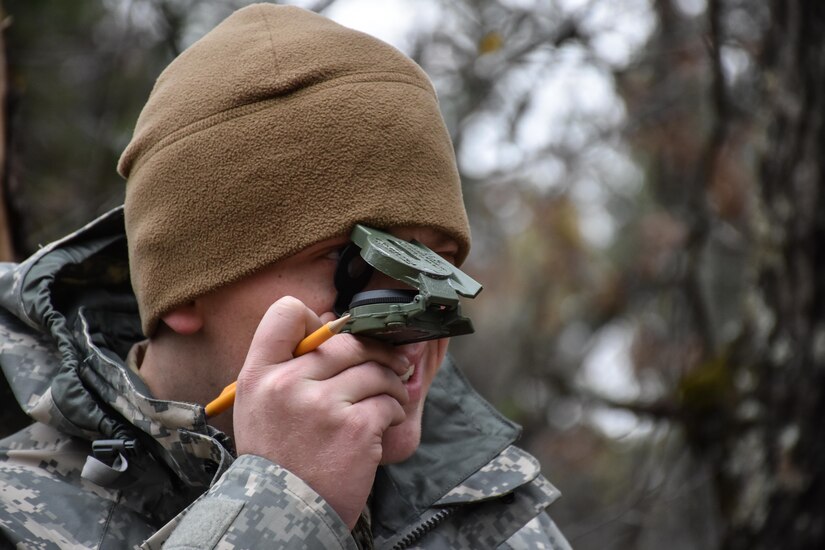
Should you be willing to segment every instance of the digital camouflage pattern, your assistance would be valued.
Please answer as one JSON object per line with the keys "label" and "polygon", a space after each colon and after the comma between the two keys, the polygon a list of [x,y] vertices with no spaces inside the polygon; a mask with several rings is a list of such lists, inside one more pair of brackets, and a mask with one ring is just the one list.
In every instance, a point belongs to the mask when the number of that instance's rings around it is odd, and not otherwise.
{"label": "digital camouflage pattern", "polygon": [[[202,405],[154,400],[139,377],[123,363],[130,347],[142,338],[134,298],[130,289],[121,209],[116,209],[74,234],[46,247],[22,264],[0,264],[0,364],[21,407],[36,421],[30,427],[0,441],[0,547],[37,548],[210,548],[233,549],[274,547],[301,548],[570,548],[545,510],[560,494],[540,473],[536,459],[513,445],[519,429],[499,415],[471,389],[449,359],[443,366],[427,398],[421,448],[408,462],[379,468],[370,503],[367,537],[354,538],[329,505],[298,477],[263,458],[246,455],[236,458],[226,436],[207,425]],[[108,454],[93,451],[93,441],[127,442],[130,447]]]}

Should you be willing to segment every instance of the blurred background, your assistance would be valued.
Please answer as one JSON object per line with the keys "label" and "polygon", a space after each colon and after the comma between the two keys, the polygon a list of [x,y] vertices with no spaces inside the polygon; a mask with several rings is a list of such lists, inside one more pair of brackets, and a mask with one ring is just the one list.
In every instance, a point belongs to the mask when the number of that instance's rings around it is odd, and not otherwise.
{"label": "blurred background", "polygon": [[[486,285],[483,293],[467,307],[478,334],[455,340],[450,347],[479,392],[525,428],[521,444],[538,457],[547,476],[565,495],[550,511],[577,549],[825,548],[825,439],[823,435],[825,346],[825,4],[812,0],[306,0],[291,2],[384,39],[416,59],[433,79],[454,142],[475,241],[466,269]],[[19,259],[122,202],[125,187],[114,167],[158,73],[175,56],[246,1],[229,0],[2,0],[4,93],[0,251],[4,259]],[[2,396],[2,427],[10,431],[18,421],[10,396]]]}

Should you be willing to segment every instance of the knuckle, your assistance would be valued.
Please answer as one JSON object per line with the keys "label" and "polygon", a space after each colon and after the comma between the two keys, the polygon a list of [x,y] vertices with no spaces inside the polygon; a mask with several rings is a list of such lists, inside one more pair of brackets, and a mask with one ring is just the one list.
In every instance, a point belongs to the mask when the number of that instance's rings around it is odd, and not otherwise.
{"label": "knuckle", "polygon": [[275,304],[279,304],[285,308],[303,308],[303,302],[299,299],[291,295],[286,295],[275,301]]}
{"label": "knuckle", "polygon": [[301,399],[304,408],[305,408],[312,414],[319,414],[330,408],[330,398],[326,391],[321,387],[317,385],[314,385],[303,392]]}
{"label": "knuckle", "polygon": [[293,319],[296,315],[300,315],[304,306],[303,302],[292,296],[284,296],[277,300],[269,307],[268,312],[274,317],[278,319],[289,320]]}
{"label": "knuckle", "polygon": [[262,388],[267,395],[275,395],[279,396],[290,395],[294,393],[296,388],[297,379],[284,372],[272,372],[262,380],[261,384]]}
{"label": "knuckle", "polygon": [[360,416],[368,427],[380,426],[385,424],[387,418],[391,417],[394,413],[396,408],[401,406],[394,397],[387,394],[379,394],[361,402],[360,412]]}
{"label": "knuckle", "polygon": [[348,425],[356,434],[365,433],[369,433],[378,422],[376,420],[378,415],[368,407],[362,403],[354,407],[358,410],[349,417]]}

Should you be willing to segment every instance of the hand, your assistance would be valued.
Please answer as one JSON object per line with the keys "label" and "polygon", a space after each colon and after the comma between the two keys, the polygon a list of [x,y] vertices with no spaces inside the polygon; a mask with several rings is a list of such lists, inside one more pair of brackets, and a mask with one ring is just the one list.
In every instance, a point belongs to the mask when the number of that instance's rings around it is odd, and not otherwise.
{"label": "hand", "polygon": [[407,392],[400,378],[409,367],[407,358],[390,346],[378,342],[362,341],[348,334],[336,335],[314,351],[294,359],[291,352],[304,337],[322,325],[322,320],[296,298],[284,297],[271,306],[259,324],[238,379],[234,413],[234,431],[238,453],[262,456],[286,468],[304,480],[334,508],[351,530],[366,503],[382,453],[382,438],[385,430],[404,421],[406,416],[403,407],[408,401]]}

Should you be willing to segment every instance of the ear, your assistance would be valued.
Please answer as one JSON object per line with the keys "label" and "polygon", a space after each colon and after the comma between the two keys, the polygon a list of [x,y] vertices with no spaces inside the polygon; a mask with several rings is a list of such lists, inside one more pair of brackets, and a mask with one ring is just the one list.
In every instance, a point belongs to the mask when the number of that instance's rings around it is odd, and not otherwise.
{"label": "ear", "polygon": [[190,335],[199,331],[203,326],[204,322],[203,317],[198,306],[194,300],[177,307],[165,314],[161,316],[161,321],[176,333],[183,335]]}

